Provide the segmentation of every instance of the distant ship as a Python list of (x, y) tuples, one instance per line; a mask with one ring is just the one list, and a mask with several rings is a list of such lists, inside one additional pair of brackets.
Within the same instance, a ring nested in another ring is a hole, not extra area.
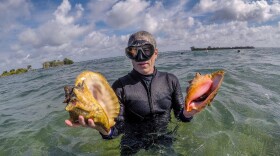
[(191, 51), (200, 51), (207, 50), (205, 51), (212, 50), (217, 50), (232, 49), (253, 49), (256, 47), (250, 46), (243, 46), (229, 47), (213, 47), (209, 46), (206, 48), (197, 48), (193, 46), (191, 47)]

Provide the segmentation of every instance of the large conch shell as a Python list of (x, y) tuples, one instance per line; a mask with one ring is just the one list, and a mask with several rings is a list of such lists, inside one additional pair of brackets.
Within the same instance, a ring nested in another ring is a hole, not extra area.
[(185, 109), (188, 111), (192, 111), (193, 109), (199, 111), (201, 111), (206, 105), (210, 105), (210, 104), (216, 95), (221, 84), (223, 80), (225, 71), (221, 70), (215, 72), (211, 74), (202, 75), (198, 73), (197, 72), (193, 80), (191, 80), (189, 88), (187, 90), (187, 94), (185, 100)]
[(85, 71), (78, 75), (75, 82), (75, 87), (71, 88), (67, 86), (65, 88), (65, 95), (66, 99), (65, 99), (64, 103), (68, 103), (65, 109), (69, 112), (70, 116), (70, 120), (73, 122), (78, 122), (78, 116), (80, 115), (84, 116), (85, 120), (92, 119), (96, 126), (100, 126), (102, 128), (107, 132), (109, 132), (110, 128), (115, 125), (115, 119), (118, 115), (120, 110), (120, 106), (117, 97), (107, 81), (101, 74), (89, 71)]

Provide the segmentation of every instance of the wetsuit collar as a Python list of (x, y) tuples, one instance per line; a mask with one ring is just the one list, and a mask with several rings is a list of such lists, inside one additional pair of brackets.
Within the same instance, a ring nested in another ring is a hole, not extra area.
[(154, 72), (152, 74), (148, 75), (144, 75), (140, 73), (134, 69), (131, 71), (132, 75), (136, 77), (142, 77), (140, 78), (145, 77), (150, 77), (150, 76), (154, 77), (156, 75), (157, 71), (156, 67), (154, 67)]
[(151, 84), (152, 80), (155, 76), (157, 72), (156, 68), (154, 66), (154, 72), (152, 74), (148, 75), (144, 75), (138, 72), (134, 69), (133, 68), (132, 74), (135, 78), (139, 80), (144, 84), (145, 84), (147, 91), (148, 94), (150, 94)]

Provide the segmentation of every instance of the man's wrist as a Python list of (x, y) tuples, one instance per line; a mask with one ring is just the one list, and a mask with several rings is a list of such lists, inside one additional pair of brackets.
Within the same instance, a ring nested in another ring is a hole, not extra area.
[(186, 110), (182, 109), (179, 115), (180, 120), (183, 122), (190, 122), (193, 118), (193, 116), (189, 115), (188, 116), (188, 112), (185, 116), (185, 111)]
[(109, 132), (106, 134), (102, 134), (104, 133), (99, 132), (103, 139), (112, 139), (113, 133), (114, 133), (114, 129), (112, 127)]
[(105, 131), (100, 132), (102, 135), (106, 136), (110, 135), (112, 130), (110, 128), (109, 132), (104, 133)]
[(183, 110), (183, 115), (187, 118), (192, 118), (193, 117), (193, 113), (189, 112), (185, 110)]

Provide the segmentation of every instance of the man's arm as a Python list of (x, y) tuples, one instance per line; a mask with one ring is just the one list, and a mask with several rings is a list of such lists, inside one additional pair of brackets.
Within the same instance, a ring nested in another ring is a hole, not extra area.
[(173, 101), (172, 100), (173, 105), (174, 113), (177, 118), (183, 122), (190, 122), (193, 118), (193, 116), (199, 112), (198, 110), (194, 110), (190, 111), (189, 112), (184, 109), (184, 103), (183, 96), (181, 90), (181, 86), (180, 86), (178, 78), (174, 75), (171, 74), (171, 79), (173, 80), (172, 82), (172, 86), (174, 90), (172, 97)]

